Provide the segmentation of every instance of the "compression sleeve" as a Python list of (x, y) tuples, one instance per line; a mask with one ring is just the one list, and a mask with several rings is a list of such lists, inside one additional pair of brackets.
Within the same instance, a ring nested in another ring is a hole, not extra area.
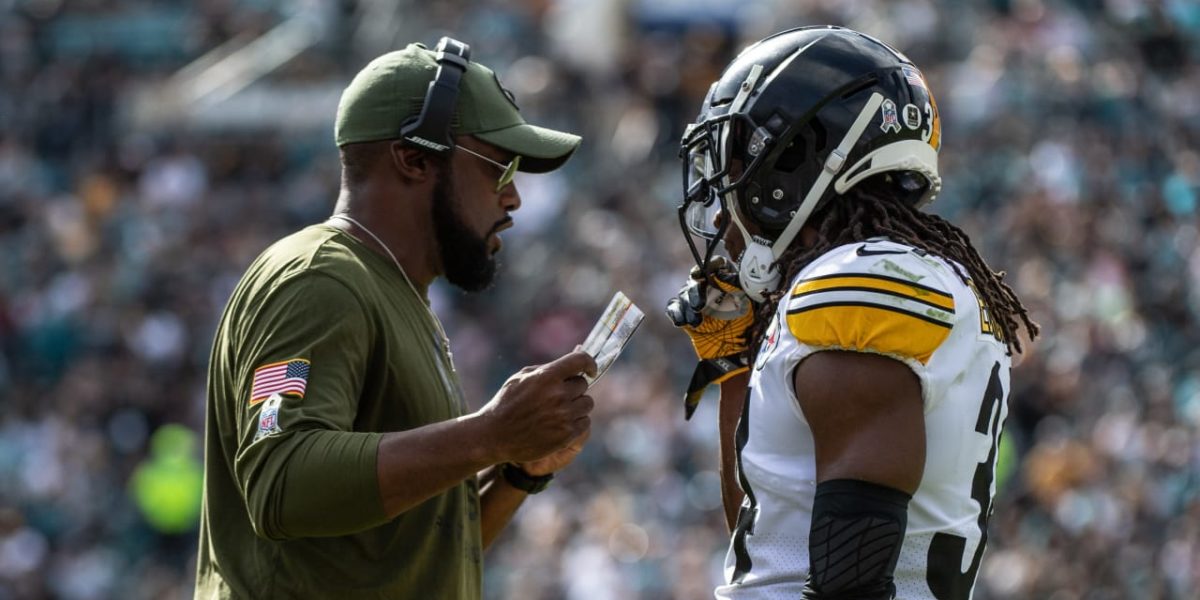
[(809, 543), (810, 555), (810, 569), (803, 595), (804, 600), (891, 600), (896, 592), (893, 577), (903, 543), (907, 522), (907, 507), (911, 497), (900, 490), (863, 481), (840, 479), (818, 483), (815, 494)]

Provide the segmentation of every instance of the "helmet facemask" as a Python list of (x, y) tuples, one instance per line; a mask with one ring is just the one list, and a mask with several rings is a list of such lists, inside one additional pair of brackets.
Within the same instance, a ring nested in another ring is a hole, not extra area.
[(736, 224), (744, 238), (750, 236), (734, 209), (737, 204), (738, 192), (745, 184), (746, 174), (757, 168), (763, 156), (758, 157), (736, 174), (733, 171), (735, 149), (733, 145), (735, 121), (748, 119), (743, 113), (709, 120), (689, 127), (685, 135), (680, 154), (683, 161), (684, 200), (678, 211), (680, 222), (694, 259), (702, 271), (706, 269), (731, 224)]

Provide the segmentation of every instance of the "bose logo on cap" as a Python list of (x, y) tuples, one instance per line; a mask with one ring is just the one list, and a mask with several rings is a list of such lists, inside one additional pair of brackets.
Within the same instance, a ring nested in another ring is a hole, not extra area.
[(441, 144), (419, 137), (413, 136), (406, 139), (419, 145), (441, 152), (448, 150), (448, 146)]

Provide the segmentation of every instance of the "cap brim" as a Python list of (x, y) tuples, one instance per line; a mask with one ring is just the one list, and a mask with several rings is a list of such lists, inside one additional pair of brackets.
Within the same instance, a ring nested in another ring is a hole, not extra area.
[(543, 173), (555, 170), (563, 165), (578, 147), (581, 141), (580, 136), (524, 123), (492, 131), (471, 134), (475, 137), (500, 148), (521, 156), (519, 171), (531, 173)]

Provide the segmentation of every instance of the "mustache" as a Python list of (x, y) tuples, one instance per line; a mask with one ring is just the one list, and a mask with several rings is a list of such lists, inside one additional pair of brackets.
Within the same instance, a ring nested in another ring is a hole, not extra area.
[(494, 234), (500, 229), (512, 223), (513, 221), (512, 217), (507, 217), (494, 224), (494, 226), (489, 230), (488, 235)]

